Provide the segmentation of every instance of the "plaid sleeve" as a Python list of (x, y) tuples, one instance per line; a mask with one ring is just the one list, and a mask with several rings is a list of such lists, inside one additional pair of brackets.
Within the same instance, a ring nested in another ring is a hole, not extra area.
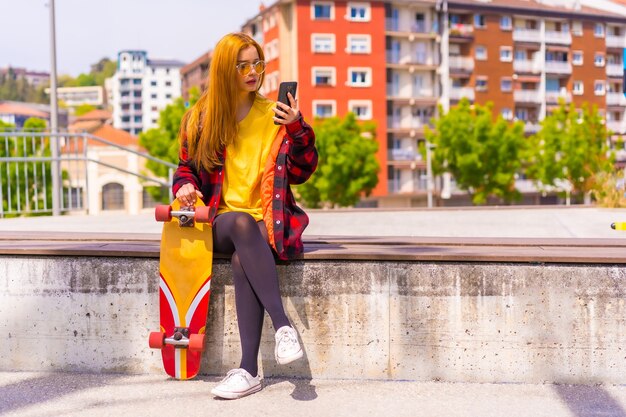
[(189, 160), (188, 156), (187, 141), (185, 140), (181, 146), (179, 154), (179, 162), (178, 167), (174, 174), (173, 179), (172, 191), (174, 196), (183, 185), (190, 182), (196, 189), (200, 189), (200, 181), (199, 176), (194, 164)]
[(292, 143), (289, 149), (287, 163), (287, 170), (288, 180), (290, 184), (300, 184), (305, 182), (313, 173), (317, 167), (318, 159), (318, 154), (315, 145), (315, 135), (313, 129), (304, 120), (301, 115), (297, 120), (290, 124), (286, 125), (287, 134)]

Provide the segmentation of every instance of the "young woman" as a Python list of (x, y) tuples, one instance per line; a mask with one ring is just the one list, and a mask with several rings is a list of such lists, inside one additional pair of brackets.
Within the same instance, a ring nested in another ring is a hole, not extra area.
[(296, 98), (289, 94), (290, 105), (275, 103), (261, 96), (258, 91), (264, 80), (265, 62), (262, 48), (249, 36), (239, 32), (223, 36), (213, 51), (207, 89), (198, 101), (183, 117), (180, 134), (180, 162), (173, 181), (173, 193), (182, 205), (192, 206), (199, 197), (209, 207), (213, 233), (214, 252), (231, 254), (237, 316), (242, 348), (240, 368), (231, 370), (212, 393), (218, 397), (234, 399), (259, 391), (261, 387), (257, 364), (264, 313), (268, 312), (276, 332), (275, 358), (280, 365), (289, 363), (303, 356), (297, 335), (284, 311), (280, 294), (274, 255), (281, 259), (289, 259), (303, 251), (301, 236), (309, 218), (295, 203), (289, 184), (300, 184), (308, 179), (318, 165), (313, 129), (302, 119)]

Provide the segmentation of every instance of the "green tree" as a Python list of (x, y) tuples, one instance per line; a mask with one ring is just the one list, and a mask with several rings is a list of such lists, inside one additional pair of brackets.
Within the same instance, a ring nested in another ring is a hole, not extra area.
[(596, 186), (599, 174), (613, 172), (614, 154), (610, 149), (608, 132), (596, 106), (590, 108), (587, 103), (583, 104), (580, 115), (573, 104), (567, 105), (562, 101), (558, 108), (542, 121), (542, 127), (539, 133), (530, 138), (529, 165), (527, 172), (529, 177), (539, 183), (540, 187), (553, 187), (563, 181), (570, 185), (572, 195), (578, 199), (590, 193)]
[(426, 128), (426, 138), (434, 147), (432, 163), (434, 175), (448, 172), (453, 175), (459, 188), (470, 192), (473, 204), (485, 204), (489, 197), (497, 197), (508, 203), (518, 199), (522, 196), (515, 187), (515, 177), (522, 167), (521, 157), (527, 145), (521, 121), (510, 124), (499, 115), (494, 123), (491, 102), (484, 106), (476, 104), (472, 105), (464, 98), (460, 103), (436, 121), (434, 130)]
[[(178, 97), (174, 102), (161, 111), (157, 127), (155, 127), (139, 134), (139, 144), (146, 149), (150, 155), (172, 163), (177, 164), (179, 159), (179, 147), (178, 136), (181, 120), (187, 110), (184, 97)], [(164, 178), (168, 178), (168, 168), (162, 165), (152, 161), (148, 161), (145, 166), (158, 177)], [(156, 201), (167, 202), (169, 195), (168, 190), (163, 190), (159, 187), (152, 187), (147, 190)], [(193, 106), (199, 97), (199, 92), (197, 88), (190, 89), (189, 106)]]
[[(45, 207), (52, 207), (51, 166), (49, 162), (33, 162), (7, 163), (0, 163), (0, 171), (7, 174), (2, 176), (3, 211), (19, 212), (29, 214), (34, 211), (41, 210)], [(10, 136), (4, 138), (0, 155), (4, 157), (13, 157), (17, 158), (30, 157), (50, 157), (49, 137)], [(25, 121), (23, 128), (23, 132), (43, 132), (46, 128), (46, 121), (38, 118), (30, 118)], [(0, 129), (13, 130), (13, 126), (0, 123)]]
[(81, 116), (91, 111), (96, 109), (96, 106), (95, 106), (88, 104), (84, 104), (77, 106), (75, 109), (75, 116)]
[(316, 145), (319, 155), (319, 163), (316, 171), (306, 183), (297, 186), (296, 190), (304, 204), (310, 207), (331, 206), (351, 206), (358, 202), (359, 198), (364, 195), (369, 195), (378, 182), (379, 165), (375, 155), (378, 149), (378, 144), (375, 139), (376, 127), (374, 123), (358, 123), (354, 114), (349, 113), (342, 119), (336, 117), (315, 121), (314, 126), (316, 141)]

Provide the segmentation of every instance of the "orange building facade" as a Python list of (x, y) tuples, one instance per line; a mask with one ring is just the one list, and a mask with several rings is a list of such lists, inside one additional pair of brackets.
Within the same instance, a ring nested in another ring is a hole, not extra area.
[[(264, 48), (267, 64), (264, 94), (275, 100), (280, 81), (298, 80), (300, 109), (308, 120), (333, 116), (342, 117), (351, 110), (360, 119), (377, 122), (378, 159), (381, 168), (378, 184), (371, 199), (378, 207), (425, 205), (428, 185), (427, 165), (418, 150), (424, 139), (424, 129), (438, 113), (437, 104), (445, 110), (465, 97), (481, 105), (492, 101), (494, 114), (500, 114), (507, 120), (523, 120), (528, 134), (538, 131), (540, 121), (563, 100), (580, 107), (585, 103), (596, 105), (606, 117), (608, 127), (617, 134), (626, 134), (626, 101), (622, 93), (622, 49), (626, 44), (626, 16), (583, 6), (566, 7), (550, 0), (460, 0), (370, 1), (280, 0), (260, 12), (242, 26), (242, 30), (252, 35)], [(447, 186), (438, 182), (435, 194)]]

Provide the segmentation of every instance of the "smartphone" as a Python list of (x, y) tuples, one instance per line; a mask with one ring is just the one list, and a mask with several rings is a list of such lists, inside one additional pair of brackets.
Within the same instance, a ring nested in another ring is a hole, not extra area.
[[(281, 82), (279, 88), (278, 97), (278, 101), (290, 106), (290, 103), (287, 94), (289, 91), (295, 99), (296, 95), (297, 89), (297, 82), (292, 81), (290, 82)], [(279, 124), (275, 120), (273, 124)]]

